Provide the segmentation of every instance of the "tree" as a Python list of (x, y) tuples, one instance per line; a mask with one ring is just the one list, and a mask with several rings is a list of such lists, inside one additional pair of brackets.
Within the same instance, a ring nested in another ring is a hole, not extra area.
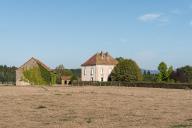
[(158, 67), (159, 72), (158, 76), (157, 81), (161, 82), (162, 81), (167, 81), (165, 82), (170, 81), (170, 77), (173, 71), (173, 67), (171, 66), (168, 68), (166, 64), (167, 63), (161, 62)]
[(125, 60), (123, 57), (118, 57), (115, 59), (119, 62)]
[(5, 65), (4, 66), (0, 65), (0, 82), (3, 83), (7, 83), (12, 82), (10, 83), (15, 83), (16, 77), (16, 72), (15, 71), (17, 68), (13, 66), (14, 67), (9, 67)]
[(62, 65), (57, 66), (55, 70), (56, 76), (56, 82), (57, 84), (61, 84), (61, 75), (62, 77), (65, 73), (65, 70), (64, 65), (60, 64)]
[(192, 66), (185, 66), (177, 69), (175, 69), (177, 70), (173, 72), (171, 76), (172, 78), (173, 79), (177, 82), (188, 83), (192, 83)]
[(142, 79), (142, 75), (141, 71), (139, 67), (136, 63), (136, 62), (130, 59), (123, 59), (121, 60), (120, 60), (118, 64), (115, 67), (112, 72), (110, 77), (112, 81), (126, 81), (130, 82), (143, 80)]
[(143, 81), (153, 82), (156, 81), (156, 74), (153, 74), (149, 71), (144, 70), (143, 77)]

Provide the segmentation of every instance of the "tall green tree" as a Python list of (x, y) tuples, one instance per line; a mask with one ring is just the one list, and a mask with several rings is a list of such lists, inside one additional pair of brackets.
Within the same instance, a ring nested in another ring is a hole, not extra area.
[(130, 59), (122, 59), (122, 61), (121, 59), (117, 65), (116, 65), (111, 74), (111, 76), (110, 76), (112, 81), (125, 81), (129, 82), (138, 81), (142, 80), (142, 74), (140, 69), (136, 62)]
[(167, 82), (170, 81), (170, 77), (173, 71), (173, 67), (171, 66), (168, 68), (167, 64), (165, 62), (161, 62), (158, 67), (159, 72), (157, 80), (160, 82), (163, 81)]

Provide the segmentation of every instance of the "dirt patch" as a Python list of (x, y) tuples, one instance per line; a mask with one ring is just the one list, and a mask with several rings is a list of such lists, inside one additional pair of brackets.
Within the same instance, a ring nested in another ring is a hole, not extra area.
[(3, 128), (43, 128), (114, 128), (176, 128), (191, 127), (192, 119), (192, 90), (157, 89), (143, 88), (112, 87), (93, 87), (89, 86), (87, 87), (48, 87), (44, 88), (32, 87), (0, 87), (0, 127)]

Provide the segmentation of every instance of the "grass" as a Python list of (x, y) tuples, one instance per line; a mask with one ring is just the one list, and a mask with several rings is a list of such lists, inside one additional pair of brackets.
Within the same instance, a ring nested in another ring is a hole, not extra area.
[(40, 105), (36, 108), (38, 109), (42, 109), (47, 108), (47, 107), (43, 105)]
[(191, 128), (192, 126), (192, 119), (187, 119), (185, 124), (182, 124), (174, 125), (170, 128)]
[(61, 96), (63, 94), (57, 93), (54, 95)]
[(70, 93), (65, 94), (68, 96), (72, 96), (72, 94)]
[(178, 124), (180, 125), (175, 125), (170, 128), (191, 128), (192, 126), (191, 124)]
[(85, 119), (88, 124), (92, 123), (92, 118), (90, 117)]

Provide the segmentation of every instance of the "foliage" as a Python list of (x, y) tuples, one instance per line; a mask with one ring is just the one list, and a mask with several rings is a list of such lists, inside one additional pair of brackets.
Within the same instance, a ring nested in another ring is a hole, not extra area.
[(80, 79), (81, 77), (81, 69), (70, 69), (73, 75), (77, 77), (77, 79)]
[(111, 76), (110, 76), (112, 81), (130, 81), (128, 82), (134, 81), (138, 81), (142, 80), (142, 75), (141, 71), (139, 67), (136, 63), (136, 62), (130, 59), (122, 59), (122, 61), (121, 59), (117, 65), (116, 65), (111, 74)]
[(0, 65), (0, 82), (4, 84), (5, 83), (10, 83), (8, 82), (15, 83), (16, 79), (16, 72), (15, 71), (17, 68), (13, 66), (14, 67), (9, 67), (5, 65), (4, 66)]
[(74, 74), (71, 78), (71, 82), (72, 82), (79, 79), (78, 78), (76, 75), (75, 76)]
[(152, 72), (148, 71), (145, 70), (143, 74), (143, 81), (153, 82), (157, 81), (157, 74), (152, 74), (150, 73)]
[(124, 61), (122, 60), (126, 60), (122, 57), (118, 57), (115, 59), (119, 62)]
[(73, 70), (68, 69), (65, 69), (63, 65), (62, 64), (58, 66), (57, 66), (55, 70), (56, 76), (56, 82), (57, 84), (61, 84), (61, 77), (64, 76), (71, 76), (71, 80), (77, 80), (78, 79), (76, 74), (74, 73), (76, 71), (74, 70), (73, 69), (74, 72), (71, 71)]
[(65, 75), (64, 74), (64, 69), (65, 71), (64, 66), (65, 65), (61, 65), (57, 66), (55, 70), (56, 76), (56, 82), (57, 84), (61, 84), (61, 76)]
[(168, 68), (166, 64), (167, 63), (161, 62), (158, 67), (159, 73), (157, 77), (157, 81), (159, 82), (164, 81), (169, 82), (167, 81), (171, 81), (171, 79), (170, 78), (173, 71), (173, 67), (171, 66)]
[(39, 66), (26, 70), (24, 70), (23, 75), (24, 73), (24, 77), (23, 80), (30, 83), (30, 84), (35, 85), (51, 85), (55, 84), (55, 74), (53, 74), (53, 73), (49, 71), (45, 68), (39, 64), (37, 65)]
[(102, 82), (95, 82), (75, 81), (71, 84), (74, 86), (89, 86), (87, 85), (96, 86), (117, 86), (134, 87), (139, 87), (156, 88), (162, 88), (179, 89), (192, 89), (192, 84), (190, 83), (176, 83), (160, 82), (146, 82), (140, 81), (134, 82), (118, 81)]
[(192, 83), (192, 66), (186, 66), (179, 68), (175, 71), (172, 73), (171, 77), (177, 82)]
[(72, 76), (73, 74), (71, 70), (70, 69), (66, 69), (65, 68), (64, 73), (63, 75), (68, 76)]

